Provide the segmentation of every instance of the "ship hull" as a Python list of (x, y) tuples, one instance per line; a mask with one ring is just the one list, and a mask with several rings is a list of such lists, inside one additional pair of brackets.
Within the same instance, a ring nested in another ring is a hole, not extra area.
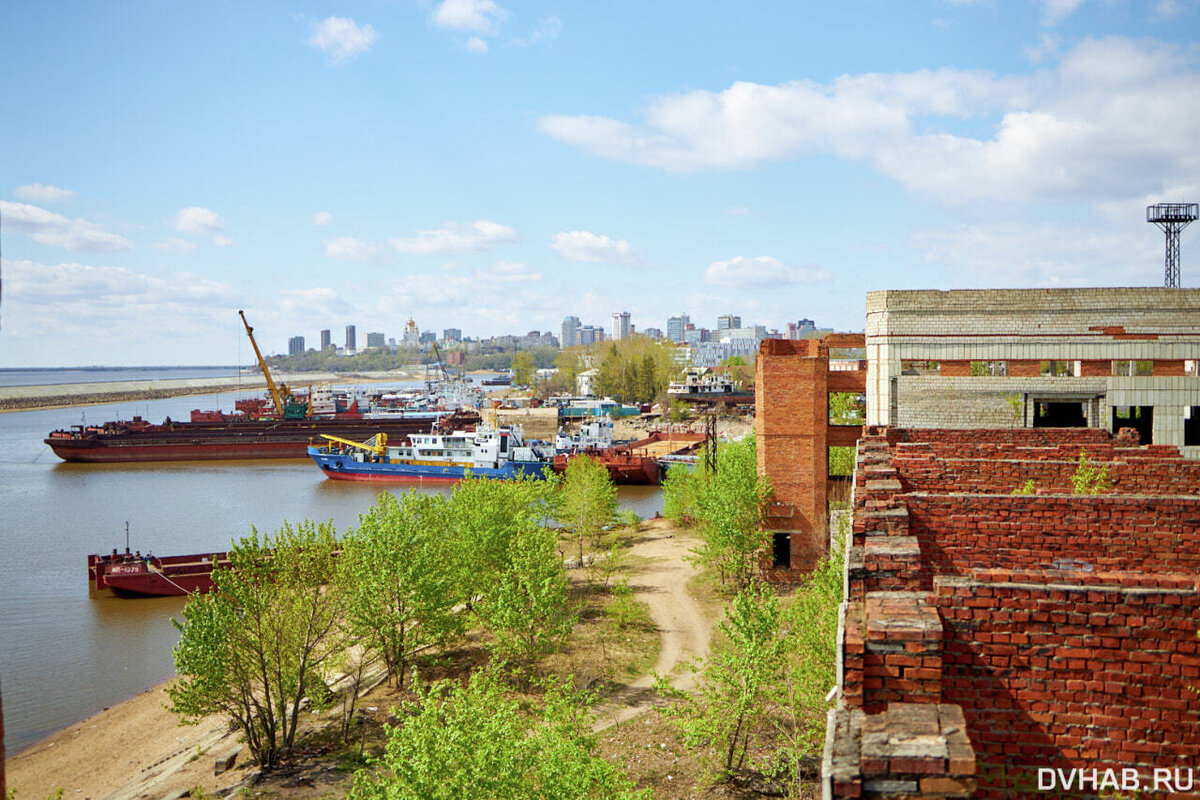
[(358, 461), (348, 454), (327, 454), (314, 447), (308, 450), (309, 455), (327, 478), (335, 480), (358, 481), (390, 481), (395, 482), (416, 481), (458, 481), (468, 478), (486, 478), (506, 480), (528, 477), (538, 479), (545, 478), (545, 471), (551, 465), (541, 462), (507, 462), (498, 467), (467, 467), (451, 464), (412, 463), (399, 461)]
[[(44, 440), (58, 457), (67, 462), (92, 463), (158, 462), (257, 459), (302, 459), (306, 457), (308, 444), (323, 434), (358, 439), (382, 432), (397, 440), (413, 433), (427, 432), (435, 420), (421, 419), (331, 419), (205, 423), (170, 423), (139, 430), (123, 428), (113, 422), (97, 430), (77, 431), (56, 431)], [(457, 427), (478, 422), (478, 414), (460, 412), (456, 415), (445, 415), (442, 420)]]
[(157, 558), (113, 551), (111, 555), (92, 555), (88, 557), (89, 577), (97, 591), (110, 590), (116, 595), (124, 597), (181, 596), (212, 591), (214, 587), (212, 572), (215, 566), (229, 566), (225, 553), (213, 553)]
[(660, 469), (657, 459), (652, 456), (634, 455), (624, 452), (589, 451), (584, 453), (556, 455), (554, 461), (554, 471), (560, 473), (564, 472), (570, 459), (580, 455), (588, 455), (606, 467), (613, 483), (621, 485), (655, 485), (660, 483)]

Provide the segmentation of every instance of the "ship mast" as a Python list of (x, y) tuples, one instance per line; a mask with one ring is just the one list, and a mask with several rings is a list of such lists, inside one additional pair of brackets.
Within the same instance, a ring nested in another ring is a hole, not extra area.
[(282, 397), (273, 380), (265, 361), (253, 336), (253, 329), (247, 322), (243, 311), (239, 310), (244, 326), (265, 379), (277, 413), (281, 419), (284, 415), (284, 409)]

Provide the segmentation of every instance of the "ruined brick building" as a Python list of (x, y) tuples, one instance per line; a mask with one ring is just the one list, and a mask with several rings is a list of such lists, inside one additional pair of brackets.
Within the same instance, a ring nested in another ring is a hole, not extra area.
[[(858, 431), (853, 500), (853, 531), (846, 558), (846, 596), (839, 633), (838, 707), (830, 716), (822, 783), (827, 797), (1044, 797), (1047, 779), (1061, 797), (1114, 796), (1132, 780), (1151, 796), (1200, 797), (1200, 584), (1200, 469), (1192, 425), (1200, 402), (1200, 292), (1190, 290), (1112, 289), (984, 292), (881, 292), (868, 294), (866, 361), (831, 382), (827, 343), (799, 348), (764, 342), (758, 367), (760, 467), (784, 489), (767, 524), (791, 545), (792, 562), (767, 574), (788, 581), (822, 548), (825, 486), (812, 448), (826, 433), (801, 434), (788, 418), (821, 420), (822, 392), (864, 377), (869, 426)], [(1107, 468), (1110, 486), (1102, 495), (1076, 495), (1072, 480), (1083, 452), (1092, 466)], [(1096, 783), (1064, 785), (1094, 770)]]

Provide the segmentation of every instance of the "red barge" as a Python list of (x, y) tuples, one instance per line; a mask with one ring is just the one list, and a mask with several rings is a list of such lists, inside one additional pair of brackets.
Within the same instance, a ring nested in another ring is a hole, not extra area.
[(238, 311), (267, 384), (271, 404), (264, 400), (241, 400), (236, 402), (237, 413), (193, 410), (189, 422), (166, 421), (156, 425), (136, 416), (130, 421), (116, 421), (97, 426), (77, 425), (50, 433), (44, 441), (63, 461), (93, 463), (146, 462), (245, 459), (306, 459), (308, 443), (324, 434), (358, 440), (383, 432), (397, 442), (412, 433), (430, 432), (431, 427), (452, 431), (481, 421), (476, 410), (462, 410), (435, 414), (391, 415), (376, 419), (363, 418), (356, 403), (345, 409), (335, 407), (331, 413), (314, 416), (312, 398), (294, 397), (285, 385), (276, 386), (243, 312)]
[(559, 453), (554, 457), (553, 468), (558, 473), (564, 472), (570, 459), (580, 455), (590, 456), (606, 466), (613, 483), (621, 485), (656, 485), (661, 483), (663, 468), (659, 460), (663, 455), (679, 456), (695, 452), (704, 442), (704, 434), (656, 431), (643, 439), (628, 443), (606, 447), (590, 447), (567, 453)]
[[(410, 434), (428, 432), (432, 423), (427, 417), (370, 419), (357, 416), (316, 417), (295, 419), (258, 419), (245, 415), (195, 411), (192, 417), (208, 421), (177, 422), (169, 420), (157, 425), (135, 416), (131, 421), (108, 422), (98, 426), (77, 425), (67, 430), (55, 430), (44, 440), (58, 457), (69, 462), (103, 463), (181, 461), (233, 459), (303, 459), (310, 441), (326, 434), (351, 439), (363, 439), (381, 432), (398, 441)], [(446, 412), (436, 423), (440, 429), (453, 430), (478, 423), (480, 418), (476, 411)]]
[(211, 575), (215, 566), (227, 567), (229, 563), (225, 552), (162, 557), (131, 553), (128, 546), (123, 553), (114, 550), (109, 555), (88, 555), (89, 578), (97, 592), (108, 589), (120, 596), (130, 597), (153, 596), (180, 596), (211, 591), (214, 586)]

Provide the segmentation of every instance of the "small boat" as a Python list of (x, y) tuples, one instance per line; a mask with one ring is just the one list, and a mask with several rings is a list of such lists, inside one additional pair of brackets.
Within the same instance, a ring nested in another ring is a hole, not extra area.
[(379, 434), (362, 443), (323, 434), (328, 444), (308, 446), (308, 454), (328, 478), (338, 480), (459, 480), (470, 477), (479, 478), (512, 479), (523, 477), (544, 478), (546, 469), (552, 465), (552, 457), (524, 441), (519, 426), (499, 428), (480, 423), (473, 431), (461, 430), (446, 434), (409, 434), (401, 446), (388, 446), (387, 435)]
[(683, 380), (669, 383), (667, 393), (670, 398), (701, 402), (710, 401), (718, 401), (734, 403), (748, 403), (754, 401), (754, 393), (743, 389), (740, 381), (736, 381), (728, 376), (707, 368), (690, 367), (684, 373)]
[(211, 575), (214, 567), (230, 565), (225, 552), (161, 557), (131, 551), (127, 546), (123, 554), (115, 549), (109, 555), (88, 555), (89, 580), (94, 584), (95, 591), (112, 590), (117, 596), (130, 597), (155, 596), (180, 596), (211, 591), (214, 587)]

